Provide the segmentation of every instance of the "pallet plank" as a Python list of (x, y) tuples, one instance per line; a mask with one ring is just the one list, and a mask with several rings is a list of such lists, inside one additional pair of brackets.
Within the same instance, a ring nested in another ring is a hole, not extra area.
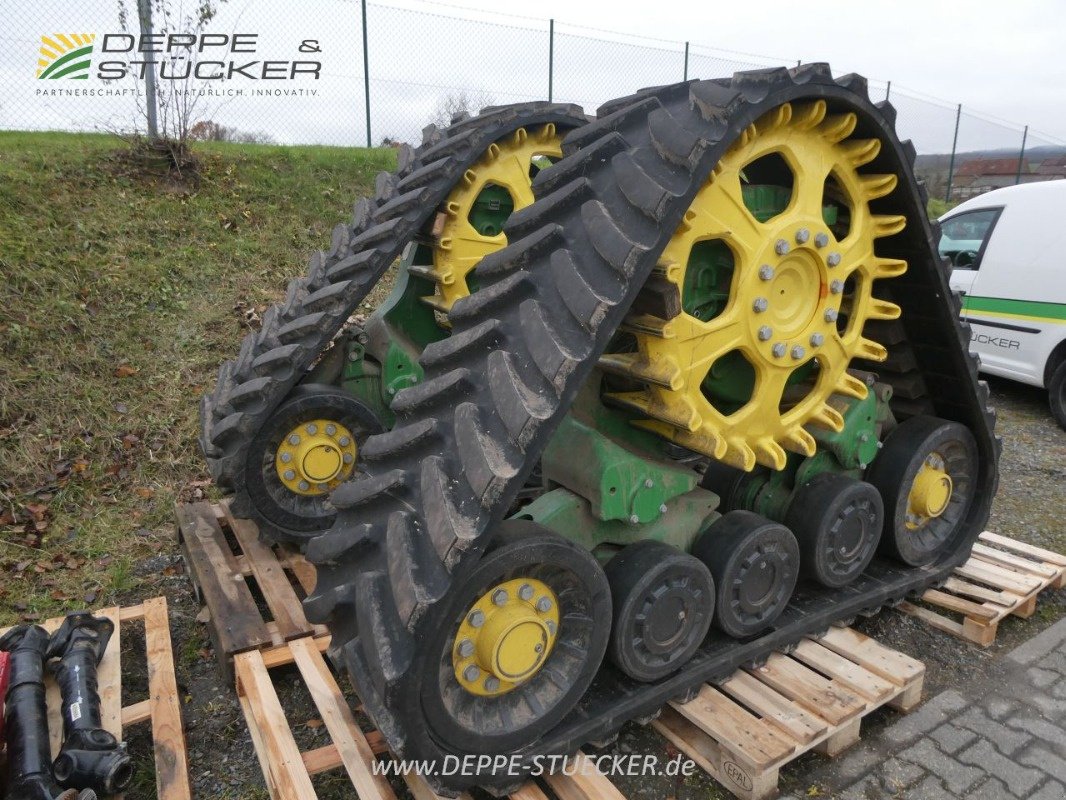
[(223, 534), (211, 504), (206, 503), (178, 504), (177, 513), (182, 539), (191, 569), (198, 577), (199, 586), (212, 618), (210, 627), (217, 634), (219, 641), (215, 643), (223, 654), (236, 653), (270, 644), (272, 640)]
[(755, 769), (765, 769), (782, 761), (795, 751), (797, 745), (774, 728), (735, 703), (714, 687), (704, 685), (695, 698), (687, 703), (671, 703), (672, 707), (703, 731), (717, 740), (730, 742), (731, 748)]
[(806, 665), (826, 675), (871, 702), (880, 703), (889, 697), (896, 689), (896, 685), (882, 678), (829, 649), (809, 639), (805, 639), (799, 643), (791, 655)]
[(867, 705), (838, 682), (825, 678), (794, 660), (779, 653), (769, 655), (765, 665), (748, 671), (755, 677), (834, 725), (839, 725), (862, 714)]
[(548, 774), (543, 777), (560, 800), (627, 800), (610, 780), (600, 773), (586, 755), (579, 751), (568, 770), (572, 770), (572, 774)]
[(963, 577), (983, 582), (1000, 589), (1020, 595), (1025, 596), (1039, 589), (1042, 583), (1039, 579), (1017, 573), (971, 557), (969, 560), (955, 569), (955, 573)]
[(819, 643), (857, 663), (882, 678), (899, 686), (906, 685), (924, 675), (925, 667), (923, 663), (904, 654), (887, 647), (873, 639), (850, 628), (834, 627), (818, 639)]
[(921, 600), (945, 609), (963, 614), (976, 620), (990, 623), (999, 619), (1009, 610), (1001, 607), (990, 608), (987, 606), (934, 589), (928, 589), (922, 596)]
[(743, 671), (738, 671), (718, 687), (732, 697), (754, 711), (789, 735), (801, 743), (806, 744), (825, 734), (829, 728), (827, 722), (807, 712)]
[(973, 546), (972, 552), (984, 560), (992, 562), (1002, 567), (1022, 572), (1043, 579), (1055, 578), (1061, 572), (1058, 568), (1034, 561), (1030, 559), (1004, 552), (988, 546), (978, 543)]
[(166, 598), (159, 597), (145, 601), (145, 633), (152, 726), (155, 755), (157, 794), (158, 800), (178, 800), (191, 797), (185, 741), (174, 664)]
[(273, 800), (315, 800), (316, 794), (272, 682), (259, 652), (253, 651), (237, 654), (234, 659), (234, 667), (237, 677), (238, 695), (247, 699), (249, 728), (255, 727), (263, 747), (262, 751), (257, 750), (264, 771), (270, 771), (270, 783), (277, 791), (272, 793)]
[(1008, 609), (1017, 604), (1019, 600), (1018, 596), (982, 586), (954, 577), (949, 577), (945, 582), (942, 588), (947, 591), (969, 598), (999, 605)]
[(1066, 555), (1049, 550), (1014, 539), (986, 531), (980, 534), (979, 539), (985, 542), (992, 543), (1019, 553), (1025, 554), (1056, 566), (1066, 567)]
[(373, 772), (375, 755), (359, 728), (347, 702), (319, 651), (310, 636), (290, 641), (289, 646), (297, 666), (356, 790), (360, 800), (395, 800), (395, 795), (385, 776)]

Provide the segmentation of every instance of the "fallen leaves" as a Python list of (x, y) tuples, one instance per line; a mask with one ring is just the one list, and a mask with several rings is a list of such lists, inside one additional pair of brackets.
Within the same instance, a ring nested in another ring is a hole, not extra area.
[(139, 370), (128, 364), (121, 364), (113, 371), (113, 375), (117, 378), (127, 378), (137, 374)]

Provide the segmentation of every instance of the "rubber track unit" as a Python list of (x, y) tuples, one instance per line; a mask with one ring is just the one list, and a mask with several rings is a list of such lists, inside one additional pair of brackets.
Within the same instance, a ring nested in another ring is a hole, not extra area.
[[(579, 705), (521, 754), (570, 754), (586, 743), (609, 740), (626, 721), (652, 716), (669, 700), (687, 697), (694, 688), (858, 614), (868, 614), (944, 580), (965, 557), (987, 519), (997, 480), (998, 443), (993, 434), (994, 418), (968, 348), (969, 330), (959, 319), (959, 300), (948, 290), (947, 265), (937, 255), (938, 228), (926, 220), (924, 193), (913, 178), (914, 148), (894, 136), (895, 111), (888, 103), (872, 104), (864, 78), (849, 75), (834, 81), (826, 64), (738, 73), (731, 78), (652, 88), (602, 106), (598, 120), (570, 134), (564, 142), (565, 159), (540, 174), (534, 183), (537, 202), (510, 217), (505, 229), (511, 245), (479, 263), (480, 291), (454, 305), (451, 337), (428, 347), (421, 358), (427, 380), (398, 394), (392, 404), (399, 418), (393, 431), (371, 438), (362, 451), (366, 476), (340, 487), (332, 497), (340, 513), (332, 530), (311, 542), (307, 555), (319, 566), (317, 590), (305, 601), (309, 617), (327, 623), (333, 635), (332, 657), (349, 669), (365, 707), (399, 757), (438, 761), (448, 753), (427, 729), (420, 699), (421, 678), (436, 674), (424, 643), (436, 627), (455, 623), (438, 617), (442, 598), (469, 573), (646, 279), (703, 182), (731, 144), (761, 115), (784, 102), (825, 99), (831, 113), (856, 112), (856, 137), (881, 139), (881, 153), (864, 170), (899, 175), (897, 190), (871, 204), (873, 213), (906, 215), (904, 231), (878, 241), (878, 255), (907, 259), (908, 273), (891, 282), (904, 314), (892, 340), (888, 380), (912, 387), (902, 402), (966, 424), (977, 438), (980, 460), (972, 507), (946, 553), (932, 566), (914, 569), (878, 558), (857, 582), (839, 591), (802, 586), (772, 630), (743, 643), (712, 632), (689, 664), (659, 683), (641, 684), (604, 665)], [(451, 794), (475, 784), (503, 790), (515, 785), (515, 775), (428, 777), (437, 790)]]
[[(399, 167), (395, 173), (382, 172), (376, 177), (374, 198), (362, 198), (355, 205), (351, 224), (337, 224), (332, 233), (330, 249), (313, 254), (306, 275), (290, 282), (284, 301), (265, 312), (260, 330), (244, 337), (237, 359), (222, 364), (214, 391), (202, 398), (200, 444), (216, 484), (234, 492), (234, 513), (248, 515), (255, 512), (243, 486), (247, 447), (269, 417), (327, 346), (390, 266), (430, 220), (466, 170), (480, 158), (491, 143), (522, 127), (554, 123), (561, 132), (588, 122), (580, 106), (532, 102), (484, 109), (480, 115), (459, 120), (443, 131), (431, 124), (423, 131), (423, 144), (415, 150), (404, 144), (398, 152)], [(284, 538), (284, 533), (271, 527), (275, 538)]]

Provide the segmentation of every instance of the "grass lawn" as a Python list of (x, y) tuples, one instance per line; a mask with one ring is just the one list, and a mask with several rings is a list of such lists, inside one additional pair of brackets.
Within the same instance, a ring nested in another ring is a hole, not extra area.
[(124, 143), (106, 135), (0, 132), (0, 625), (46, 617), (70, 608), (100, 605), (151, 580), (135, 564), (172, 545), (173, 503), (212, 491), (196, 441), (198, 397), (212, 385), (219, 362), (237, 353), (247, 308), (259, 311), (283, 294), (287, 280), (301, 273), (312, 250), (328, 246), (331, 227), (348, 218), (353, 201), (370, 190), (377, 171), (394, 168), (394, 150), (199, 143), (200, 178), (196, 186), (145, 173), (120, 156)]

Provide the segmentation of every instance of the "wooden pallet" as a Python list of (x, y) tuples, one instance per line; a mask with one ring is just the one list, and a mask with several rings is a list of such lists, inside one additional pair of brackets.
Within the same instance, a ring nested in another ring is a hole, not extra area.
[[(177, 505), (178, 535), (187, 570), (203, 610), (200, 619), (205, 622), (225, 679), (232, 680), (232, 659), (237, 653), (280, 645), (287, 641), (307, 636), (325, 636), (328, 632), (324, 626), (311, 624), (304, 614), (301, 599), (314, 587), (315, 570), (299, 553), (260, 542), (258, 527), (253, 521), (234, 517), (226, 500), (218, 504), (203, 502)], [(259, 604), (252, 590), (256, 589), (263, 602)]]
[[(166, 598), (156, 597), (135, 606), (106, 608), (93, 613), (110, 618), (116, 627), (97, 671), (104, 727), (121, 740), (141, 735), (126, 730), (132, 726), (150, 721), (155, 764), (157, 800), (191, 800), (192, 796), (171, 641)], [(121, 649), (122, 633), (129, 633), (129, 623), (143, 622), (147, 663), (149, 696), (145, 699), (123, 704)], [(59, 688), (49, 675), (46, 679), (49, 730), (53, 757), (59, 752), (63, 728)], [(51, 632), (58, 628), (64, 618), (58, 617), (40, 624)]]
[[(932, 626), (983, 647), (988, 646), (995, 640), (1000, 622), (1008, 616), (1029, 617), (1035, 610), (1038, 595), (1046, 589), (1058, 589), (1066, 586), (1066, 556), (986, 531), (974, 546), (971, 557), (953, 573), (941, 588), (928, 590), (920, 598), (923, 605), (907, 602), (898, 605), (900, 611), (921, 619)], [(933, 610), (930, 606), (953, 614), (949, 616)]]
[[(652, 724), (666, 739), (738, 797), (760, 800), (775, 794), (780, 767), (811, 749), (833, 756), (857, 741), (862, 717), (885, 704), (906, 712), (920, 701), (925, 666), (848, 628), (836, 628), (816, 640), (804, 640), (790, 655), (774, 654), (762, 668), (738, 672), (718, 686), (705, 685), (695, 699), (685, 704), (672, 704)], [(272, 800), (315, 800), (312, 775), (344, 767), (360, 800), (394, 800), (395, 795), (383, 776), (373, 774), (372, 761), (389, 756), (381, 733), (360, 731), (347, 699), (321, 653), (328, 647), (328, 638), (303, 637), (269, 649), (248, 651), (234, 656), (237, 691)], [(332, 742), (301, 753), (274, 684), (272, 669), (295, 664)], [(625, 800), (609, 779), (595, 770), (571, 764), (565, 774), (546, 776), (543, 781), (562, 800)], [(532, 781), (510, 796), (512, 800), (547, 800), (542, 786)], [(405, 778), (414, 797), (423, 800), (437, 797), (420, 777), (412, 775)]]

